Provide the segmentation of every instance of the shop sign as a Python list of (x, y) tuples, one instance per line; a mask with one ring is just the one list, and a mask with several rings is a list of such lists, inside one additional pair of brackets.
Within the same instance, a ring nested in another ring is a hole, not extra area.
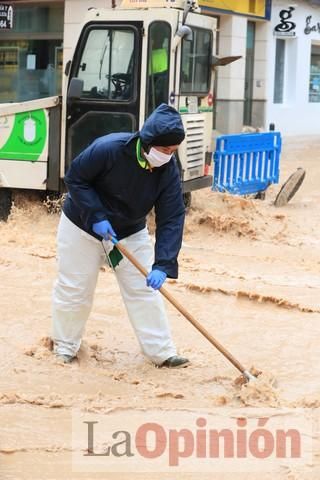
[(278, 24), (276, 25), (274, 29), (274, 33), (276, 36), (287, 37), (295, 37), (296, 33), (295, 32), (296, 25), (297, 24), (292, 21), (288, 21), (292, 18), (292, 13), (295, 9), (295, 8), (291, 6), (287, 8), (289, 9), (282, 9), (279, 13), (280, 20)]
[(307, 35), (313, 32), (320, 33), (320, 24), (319, 22), (315, 23), (312, 22), (312, 15), (306, 17), (306, 25), (304, 31), (305, 34)]
[[(274, 35), (278, 37), (295, 37), (296, 35), (295, 28), (296, 30), (296, 23), (291, 20), (292, 18), (293, 12), (295, 8), (291, 6), (286, 9), (280, 10), (279, 15), (279, 23), (275, 26), (274, 31)], [(313, 21), (312, 15), (307, 15), (305, 21), (305, 27), (303, 31), (306, 36), (312, 33), (320, 33), (320, 22)]]
[(225, 13), (238, 14), (248, 16), (252, 16), (261, 18), (270, 19), (271, 9), (271, 0), (255, 0), (254, 2), (246, 0), (198, 0), (200, 8), (204, 11), (209, 10), (219, 10)]
[(0, 117), (0, 160), (30, 161), (34, 162), (40, 160), (43, 156), (47, 144), (48, 130), (48, 112), (44, 109), (35, 110), (35, 111), (19, 113), (12, 115), (4, 116)]
[(12, 5), (0, 3), (0, 29), (12, 29), (13, 27), (13, 9)]

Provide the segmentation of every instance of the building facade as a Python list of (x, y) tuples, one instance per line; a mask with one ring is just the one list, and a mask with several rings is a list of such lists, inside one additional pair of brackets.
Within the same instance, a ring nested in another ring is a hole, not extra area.
[[(316, 134), (320, 132), (320, 125), (317, 120), (320, 110), (320, 6), (318, 1), (303, 1), (293, 4), (280, 0), (271, 2), (257, 1), (222, 1), (204, 0), (199, 2), (203, 12), (217, 18), (218, 28), (215, 54), (219, 57), (241, 56), (239, 60), (224, 66), (217, 66), (214, 96), (214, 128), (219, 133), (239, 133), (245, 124), (268, 129), (271, 122), (285, 135)], [(17, 0), (12, 3), (14, 10), (13, 29), (0, 29), (0, 103), (17, 102), (61, 94), (65, 65), (71, 57), (88, 7), (112, 8), (112, 0), (81, 0), (49, 1)]]
[(13, 29), (0, 29), (0, 103), (25, 101), (55, 95), (61, 92), (63, 56), (64, 20), (64, 3), (60, 1), (32, 2), (24, 2), (16, 1), (12, 4), (13, 10)]
[(316, 135), (320, 133), (319, 117), (320, 113), (320, 0), (299, 1), (294, 4), (284, 0), (272, 1), (272, 6), (270, 20), (232, 14), (219, 14), (219, 34), (218, 51), (220, 56), (241, 55), (241, 59), (225, 67), (220, 67), (217, 72), (216, 101), (216, 119), (215, 126), (218, 132), (227, 133), (240, 132), (245, 124), (268, 130), (271, 124), (284, 135)]
[[(215, 128), (218, 133), (233, 133), (240, 132), (244, 125), (254, 125), (265, 126), (267, 92), (266, 88), (267, 66), (267, 49), (268, 27), (271, 14), (271, 1), (218, 1), (202, 0), (200, 4), (204, 12), (217, 16), (218, 21), (217, 50), (218, 57), (240, 56), (240, 59), (225, 66), (217, 67), (216, 72), (215, 103)], [(208, 5), (215, 5), (209, 9)]]
[(287, 135), (315, 135), (320, 134), (320, 1), (301, 1), (294, 3), (282, 1), (273, 1), (272, 15), (269, 27), (268, 44), (268, 59), (266, 123), (274, 121), (277, 129)]

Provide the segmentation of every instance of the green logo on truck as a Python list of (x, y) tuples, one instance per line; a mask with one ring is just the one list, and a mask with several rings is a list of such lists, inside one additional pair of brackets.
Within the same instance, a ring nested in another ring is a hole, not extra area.
[(45, 110), (40, 109), (30, 112), (18, 113), (14, 115), (0, 117), (0, 159), (7, 160), (30, 161), (34, 162), (38, 160), (43, 152), (47, 141), (47, 118)]

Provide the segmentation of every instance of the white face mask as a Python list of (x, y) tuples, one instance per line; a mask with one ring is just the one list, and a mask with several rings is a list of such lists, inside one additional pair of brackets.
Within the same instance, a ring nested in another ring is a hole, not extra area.
[(172, 154), (169, 155), (162, 152), (161, 152), (153, 147), (152, 146), (148, 154), (144, 152), (144, 156), (148, 161), (152, 168), (153, 167), (160, 167), (169, 162), (172, 157)]

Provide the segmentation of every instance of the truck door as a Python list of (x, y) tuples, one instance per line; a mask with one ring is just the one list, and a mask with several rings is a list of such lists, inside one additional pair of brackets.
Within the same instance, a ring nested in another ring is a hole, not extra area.
[(83, 81), (83, 88), (79, 98), (68, 98), (66, 109), (66, 168), (70, 165), (71, 161), (96, 138), (114, 132), (139, 130), (139, 109), (140, 105), (139, 84), (141, 62), (142, 22), (136, 22), (127, 22), (89, 23), (83, 30), (78, 43), (70, 71), (69, 82), (75, 77)]
[[(172, 30), (171, 25), (167, 21), (159, 20), (155, 20), (150, 23), (148, 30), (148, 47), (147, 70), (146, 90), (145, 119), (151, 114), (154, 109), (162, 103), (169, 103), (169, 92), (170, 70), (172, 68), (170, 60), (171, 52), (170, 53)], [(172, 80), (174, 76), (172, 75)]]

